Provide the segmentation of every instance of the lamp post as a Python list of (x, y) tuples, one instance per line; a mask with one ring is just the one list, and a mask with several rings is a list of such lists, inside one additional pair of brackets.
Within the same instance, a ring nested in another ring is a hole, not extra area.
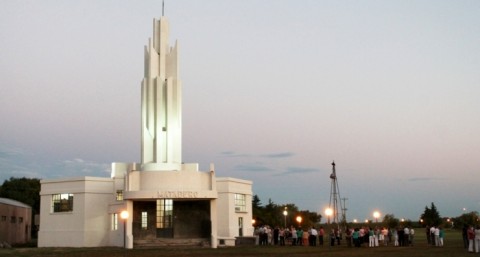
[(302, 217), (301, 216), (297, 216), (296, 219), (296, 220), (299, 224), (299, 227), (301, 227)]
[(378, 223), (378, 218), (380, 217), (380, 213), (378, 211), (374, 211), (373, 214), (374, 219), (375, 217), (375, 222)]
[(327, 217), (327, 223), (330, 224), (330, 216), (332, 216), (333, 212), (334, 211), (330, 208), (327, 208), (325, 211), (325, 213)]
[(286, 206), (283, 212), (284, 218), (284, 228), (288, 227), (286, 225), (286, 219), (288, 214), (287, 209), (287, 208)]
[(123, 222), (124, 228), (123, 238), (124, 240), (124, 249), (126, 249), (126, 222), (129, 216), (129, 215), (128, 211), (125, 210), (120, 213), (120, 215), (121, 219), (125, 222)]

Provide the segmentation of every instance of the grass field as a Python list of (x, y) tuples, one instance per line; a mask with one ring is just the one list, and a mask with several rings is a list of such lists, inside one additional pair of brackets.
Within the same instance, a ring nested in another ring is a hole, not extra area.
[[(216, 249), (204, 248), (171, 248), (137, 249), (125, 250), (121, 248), (104, 247), (102, 248), (26, 248), (0, 249), (0, 256), (31, 257), (45, 257), (62, 256), (85, 257), (154, 257), (158, 256), (173, 257), (206, 257), (210, 256), (227, 257), (242, 257), (255, 256), (262, 257), (266, 256), (305, 257), (309, 256), (340, 257), (361, 256), (384, 257), (421, 257), (425, 256), (444, 257), (480, 256), (480, 254), (476, 254), (468, 253), (463, 247), (463, 243), (460, 232), (456, 231), (446, 231), (445, 240), (445, 246), (440, 248), (427, 245), (425, 237), (422, 233), (417, 232), (415, 246), (411, 247), (405, 247), (383, 246), (375, 248), (370, 248), (363, 246), (360, 248), (349, 248), (344, 245), (332, 247), (325, 246), (321, 247), (283, 246), (249, 246), (220, 248)], [(418, 229), (415, 231), (422, 231)]]

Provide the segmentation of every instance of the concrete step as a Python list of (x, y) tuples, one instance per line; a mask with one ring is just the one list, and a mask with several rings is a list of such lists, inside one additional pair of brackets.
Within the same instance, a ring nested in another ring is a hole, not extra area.
[(175, 247), (175, 246), (182, 247), (190, 246), (193, 247), (210, 247), (210, 240), (206, 238), (193, 238), (183, 239), (161, 238), (156, 238), (154, 239), (142, 239), (134, 240), (134, 248), (139, 248), (146, 247), (144, 248), (161, 247), (168, 247), (166, 246)]

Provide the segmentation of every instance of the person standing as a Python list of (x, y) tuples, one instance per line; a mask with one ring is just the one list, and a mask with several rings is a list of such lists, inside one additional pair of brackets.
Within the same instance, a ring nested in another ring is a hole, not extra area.
[(296, 228), (292, 226), (291, 229), (292, 245), (293, 246), (295, 246), (297, 243), (298, 238), (296, 229), (294, 229)]
[(316, 227), (312, 227), (311, 229), (312, 245), (312, 246), (316, 246), (317, 245), (317, 241), (318, 231), (314, 228)]
[(302, 241), (303, 231), (301, 227), (300, 226), (298, 230), (297, 228), (297, 245), (302, 245)]
[(286, 229), (282, 228), (279, 231), (279, 242), (280, 246), (285, 246), (285, 239)]
[(303, 231), (302, 238), (302, 242), (303, 246), (308, 246), (309, 240), (309, 233), (306, 229)]
[(413, 228), (413, 226), (410, 230), (410, 238), (409, 242), (410, 240), (410, 245), (413, 246), (414, 242), (414, 238), (415, 232)]
[(369, 230), (369, 247), (374, 247), (375, 245), (374, 231), (371, 227)]
[(334, 229), (331, 229), (330, 234), (330, 246), (334, 246), (335, 244), (335, 237), (336, 237)]
[(394, 241), (394, 246), (399, 246), (398, 233), (398, 231), (396, 229), (392, 228), (391, 230), (393, 235)]
[(279, 231), (280, 231), (278, 226), (276, 226), (273, 231), (273, 245), (278, 245), (279, 243)]
[(469, 243), (468, 252), (473, 252), (474, 245), (475, 233), (474, 228), (472, 225), (467, 231), (467, 235)]
[(320, 228), (318, 232), (319, 236), (319, 245), (322, 246), (323, 246), (324, 242), (324, 238), (325, 232), (323, 226), (320, 226)]
[(352, 231), (351, 229), (347, 227), (345, 232), (345, 236), (347, 244), (347, 247), (352, 247)]
[(388, 237), (389, 231), (386, 227), (383, 227), (382, 232), (381, 230), (383, 237), (384, 241), (383, 242), (385, 246), (387, 246), (389, 241), (389, 235)]
[(440, 246), (440, 229), (438, 225), (435, 229), (434, 234), (435, 247), (436, 245), (437, 247)]
[(409, 246), (410, 244), (410, 231), (408, 227), (409, 226), (405, 226), (404, 231), (404, 246)]
[(360, 247), (360, 237), (361, 239), (360, 235), (359, 230), (358, 228), (355, 228), (352, 234), (353, 242), (355, 247)]
[(435, 230), (436, 230), (435, 226), (432, 226), (430, 229), (430, 234), (431, 240), (430, 240), (432, 245), (434, 246), (436, 245), (435, 240)]
[(467, 249), (468, 247), (468, 237), (467, 233), (468, 229), (468, 225), (464, 224), (463, 228), (462, 229), (462, 236), (464, 244), (464, 248)]
[(427, 244), (430, 245), (431, 243), (430, 229), (429, 225), (428, 227), (427, 225), (425, 231), (427, 239)]
[(475, 252), (478, 253), (479, 253), (480, 249), (480, 225), (477, 225), (475, 231), (474, 229), (475, 237)]
[(443, 227), (439, 227), (439, 246), (442, 247), (443, 247), (444, 235), (444, 231)]

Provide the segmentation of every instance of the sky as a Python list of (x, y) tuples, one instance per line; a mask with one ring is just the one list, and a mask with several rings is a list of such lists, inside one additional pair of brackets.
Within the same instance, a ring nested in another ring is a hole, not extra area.
[[(332, 164), (335, 160), (340, 196), (346, 198), (347, 220), (373, 219), (373, 211), (415, 221), (433, 201), (442, 217), (456, 217), (466, 211), (480, 211), (479, 171), (480, 164), (480, 1), (470, 0), (373, 1), (259, 0), (165, 1), (165, 16), (169, 19), (171, 44), (178, 40), (180, 52), (180, 77), (183, 87), (183, 162), (200, 163), (200, 170), (208, 170), (210, 163), (214, 163), (217, 177), (234, 177), (253, 181), (253, 192), (266, 204), (270, 200), (279, 205), (293, 203), (301, 209), (323, 213), (330, 200)], [(143, 78), (144, 48), (152, 34), (154, 18), (162, 16), (162, 1), (106, 0), (65, 1), (61, 0), (0, 0), (0, 182), (11, 177), (60, 178), (87, 176), (109, 177), (111, 162), (140, 162), (140, 83)]]

